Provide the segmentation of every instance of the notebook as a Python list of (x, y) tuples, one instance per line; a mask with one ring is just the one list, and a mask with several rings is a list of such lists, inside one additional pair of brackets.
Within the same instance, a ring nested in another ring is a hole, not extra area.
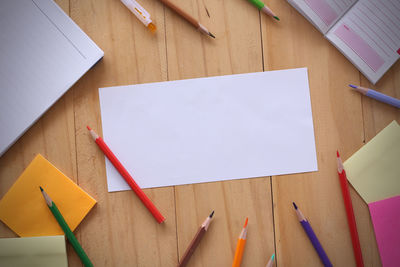
[(371, 83), (375, 84), (400, 57), (400, 1), (396, 0), (383, 0), (379, 1), (373, 0), (286, 0), (293, 6), (317, 28), (323, 33), (325, 37), (353, 63), (365, 76)]
[(62, 234), (58, 236), (46, 236), (36, 237), (14, 238), (0, 238), (0, 266), (5, 267), (65, 267), (69, 266), (68, 265), (65, 238)]
[(0, 0), (0, 118), (0, 156), (55, 102), (86, 72), (99, 60), (103, 57), (103, 53), (89, 37), (51, 0), (26, 0), (22, 1), (8, 0)]
[[(99, 89), (103, 136), (106, 143), (141, 187), (146, 188), (198, 183), (316, 171), (317, 163), (307, 68), (241, 74), (114, 87), (103, 88)], [(131, 190), (111, 163), (106, 159), (108, 191)]]
[(38, 154), (0, 201), (0, 220), (21, 237), (63, 235), (64, 233), (55, 219), (48, 207), (39, 188), (40, 185), (51, 198), (57, 206), (72, 231), (76, 229), (79, 224), (96, 203), (94, 199), (41, 155)]

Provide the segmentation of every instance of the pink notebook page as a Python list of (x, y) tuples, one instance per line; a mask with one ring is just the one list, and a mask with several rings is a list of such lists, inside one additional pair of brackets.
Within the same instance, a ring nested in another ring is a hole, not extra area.
[(369, 208), (373, 224), (379, 251), (383, 267), (398, 267), (400, 263), (400, 196), (390, 198), (370, 203)]
[(341, 39), (345, 43), (374, 71), (378, 71), (380, 67), (384, 64), (384, 61), (380, 55), (352, 29), (346, 24), (342, 24), (334, 31), (335, 35)]
[(304, 0), (306, 3), (318, 16), (327, 26), (331, 25), (338, 17), (338, 15), (334, 9), (324, 0)]

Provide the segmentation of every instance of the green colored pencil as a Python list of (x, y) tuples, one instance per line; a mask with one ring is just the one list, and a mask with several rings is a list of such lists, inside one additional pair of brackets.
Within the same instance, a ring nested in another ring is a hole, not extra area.
[(270, 8), (265, 5), (262, 1), (258, 0), (247, 0), (250, 2), (258, 8), (259, 10), (272, 17), (279, 21), (280, 20)]
[(43, 189), (41, 186), (40, 189), (50, 210), (54, 216), (60, 226), (64, 232), (67, 238), (80, 258), (85, 267), (93, 267), (92, 263), (83, 249), (76, 238), (63, 217), (56, 205), (49, 196)]

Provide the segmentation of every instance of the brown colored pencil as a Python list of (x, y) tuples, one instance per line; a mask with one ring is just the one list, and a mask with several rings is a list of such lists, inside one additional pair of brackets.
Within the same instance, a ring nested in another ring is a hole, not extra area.
[(182, 267), (186, 266), (190, 259), (190, 258), (199, 244), (204, 235), (208, 229), (209, 226), (214, 213), (214, 211), (212, 211), (212, 212), (206, 219), (200, 227), (197, 232), (195, 236), (189, 245), (180, 261), (177, 266)]
[(207, 28), (194, 18), (179, 7), (170, 1), (168, 0), (159, 0), (171, 9), (177, 13), (185, 19), (197, 29), (204, 34), (208, 35), (214, 38), (216, 37), (207, 29)]

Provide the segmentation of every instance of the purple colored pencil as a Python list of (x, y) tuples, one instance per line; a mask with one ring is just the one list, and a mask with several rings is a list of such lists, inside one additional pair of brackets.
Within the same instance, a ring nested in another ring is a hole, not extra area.
[(364, 95), (384, 103), (391, 105), (395, 107), (400, 108), (400, 99), (397, 99), (393, 97), (389, 96), (379, 92), (372, 89), (361, 87), (350, 84), (348, 85), (356, 91)]
[(296, 211), (296, 213), (301, 224), (303, 228), (320, 258), (324, 266), (328, 267), (332, 267), (333, 266), (318, 239), (313, 230), (311, 226), (305, 217), (294, 202), (293, 201), (293, 205)]

